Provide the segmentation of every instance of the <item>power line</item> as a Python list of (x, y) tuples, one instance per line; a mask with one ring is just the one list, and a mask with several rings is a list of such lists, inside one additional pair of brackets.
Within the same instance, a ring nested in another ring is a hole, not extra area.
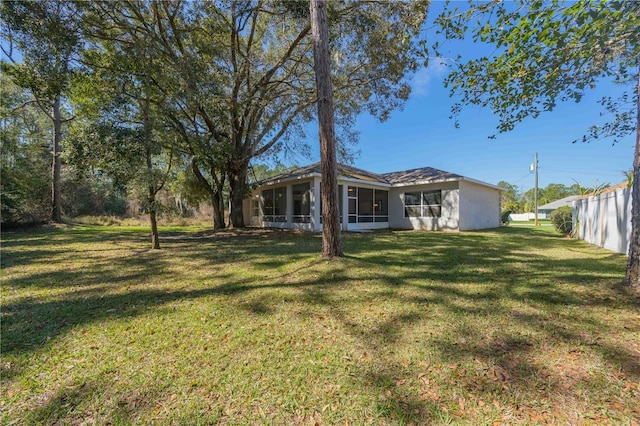
[(559, 158), (582, 159), (594, 159), (592, 158), (596, 157), (599, 159), (614, 159), (618, 160), (624, 157), (619, 156), (608, 156), (596, 155), (598, 156), (592, 155), (560, 155), (554, 154), (550, 155), (546, 154), (543, 154), (539, 157), (550, 158)]
[(553, 168), (541, 167), (541, 169), (550, 171), (559, 172), (586, 172), (590, 173), (594, 172), (607, 173), (623, 173), (623, 170), (613, 169), (595, 169), (571, 168), (555, 169)]
[(526, 178), (530, 176), (530, 172), (528, 173), (521, 178), (514, 182), (513, 184), (519, 183), (520, 182)]

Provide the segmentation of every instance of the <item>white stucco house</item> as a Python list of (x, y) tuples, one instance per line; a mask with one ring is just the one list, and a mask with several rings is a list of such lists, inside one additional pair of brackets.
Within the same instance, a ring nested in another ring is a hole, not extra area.
[[(460, 231), (500, 227), (500, 196), (502, 188), (460, 175), (428, 167), (391, 173), (378, 174), (344, 165), (338, 165), (339, 198), (342, 230), (349, 231), (392, 228), (398, 229), (445, 230)], [(255, 184), (243, 205), (246, 226), (302, 229), (317, 232), (322, 231), (320, 197), (320, 162), (272, 177)]]

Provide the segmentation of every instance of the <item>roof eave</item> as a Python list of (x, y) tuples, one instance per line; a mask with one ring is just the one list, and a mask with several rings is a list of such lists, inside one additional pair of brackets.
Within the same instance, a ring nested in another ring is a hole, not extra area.
[(258, 187), (271, 186), (299, 180), (307, 179), (322, 176), (318, 173), (312, 172), (313, 173), (302, 174), (304, 175), (295, 176), (284, 178), (280, 178), (267, 180), (260, 182), (254, 184), (256, 188)]
[(338, 176), (338, 179), (347, 182), (357, 183), (371, 185), (379, 186), (389, 188), (393, 186), (389, 183), (377, 181), (371, 180), (366, 180), (355, 178), (344, 176)]
[(423, 180), (412, 182), (404, 182), (390, 185), (393, 187), (402, 187), (422, 185), (443, 183), (464, 181), (476, 184), (498, 190), (503, 191), (507, 190), (498, 186), (463, 176), (458, 177), (452, 177), (443, 179), (429, 180)]

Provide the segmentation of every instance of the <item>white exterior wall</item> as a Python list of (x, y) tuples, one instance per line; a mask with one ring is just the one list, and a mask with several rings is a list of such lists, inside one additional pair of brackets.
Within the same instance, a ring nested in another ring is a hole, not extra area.
[(256, 200), (255, 192), (251, 191), (249, 196), (243, 199), (243, 203), (242, 205), (244, 225), (247, 226), (255, 226), (257, 225), (251, 223), (251, 204), (252, 200)]
[[(389, 193), (389, 227), (396, 229), (444, 230), (459, 230), (459, 200), (458, 181), (433, 184), (407, 186), (392, 188)], [(420, 191), (425, 190), (442, 190), (442, 209), (440, 218), (431, 218), (427, 217), (419, 218), (413, 218), (405, 217), (403, 196), (404, 192)]]
[(500, 227), (501, 223), (500, 200), (500, 191), (492, 188), (467, 181), (460, 181), (459, 190), (459, 230), (463, 231), (470, 230), (493, 228)]
[(320, 211), (321, 200), (320, 189), (321, 179), (318, 177), (314, 177), (312, 183), (312, 193), (311, 210), (312, 230), (316, 232), (322, 232), (321, 216)]
[(588, 242), (618, 253), (627, 254), (631, 237), (631, 215), (632, 203), (631, 188), (621, 188), (615, 191), (591, 197), (579, 199), (574, 202), (573, 213), (574, 228), (577, 237), (583, 239)]

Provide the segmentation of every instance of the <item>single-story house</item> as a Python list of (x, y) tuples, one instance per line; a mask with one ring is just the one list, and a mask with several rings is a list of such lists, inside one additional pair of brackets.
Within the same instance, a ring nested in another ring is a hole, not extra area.
[(580, 197), (579, 195), (573, 195), (539, 206), (538, 207), (538, 217), (541, 219), (548, 219), (553, 211), (561, 207), (567, 206), (570, 207), (572, 206), (574, 201)]
[[(428, 167), (404, 171), (379, 174), (341, 164), (338, 167), (339, 201), (342, 229), (348, 231), (391, 228), (397, 229), (450, 230), (462, 231), (497, 227), (501, 226), (500, 187), (456, 174)], [(320, 193), (320, 163), (315, 163), (264, 180), (254, 185), (243, 205), (243, 212), (247, 226), (286, 228), (300, 229), (317, 232), (322, 231)]]

